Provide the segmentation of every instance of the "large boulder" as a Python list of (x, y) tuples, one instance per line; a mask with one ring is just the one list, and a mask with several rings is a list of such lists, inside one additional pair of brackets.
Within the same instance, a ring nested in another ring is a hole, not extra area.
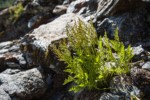
[[(68, 24), (72, 25), (75, 21), (76, 20), (79, 18), (82, 20), (83, 20), (81, 17), (72, 13), (68, 14), (65, 14), (61, 16), (53, 21), (47, 24), (43, 25), (42, 25), (38, 28), (34, 29), (34, 31), (32, 33), (28, 34), (24, 37), (22, 41), (23, 41), (22, 46), (21, 48), (24, 53), (25, 54), (33, 60), (33, 63), (30, 65), (39, 64), (43, 66), (47, 66), (56, 71), (57, 72), (62, 71), (60, 66), (62, 66), (62, 64), (58, 64), (58, 61), (54, 61), (56, 60), (56, 58), (51, 51), (50, 46), (51, 44), (60, 40), (67, 37), (66, 34), (66, 27)], [(59, 66), (58, 70), (57, 67), (55, 65)]]

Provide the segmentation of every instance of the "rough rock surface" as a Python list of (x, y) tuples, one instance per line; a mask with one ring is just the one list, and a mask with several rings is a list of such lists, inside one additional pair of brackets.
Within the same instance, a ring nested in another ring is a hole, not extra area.
[(16, 68), (20, 69), (21, 68), (27, 68), (27, 64), (25, 58), (24, 59), (23, 54), (20, 49), (20, 45), (19, 41), (8, 41), (6, 42), (1, 42), (0, 45), (0, 72), (1, 72), (6, 69), (9, 68), (15, 69)]
[[(66, 34), (65, 30), (67, 25), (70, 24), (70, 25), (72, 24), (80, 18), (82, 21), (83, 19), (81, 17), (72, 13), (68, 14), (65, 14), (59, 17), (53, 21), (47, 24), (43, 25), (42, 25), (38, 28), (34, 29), (32, 33), (25, 36), (22, 41), (23, 41), (22, 46), (22, 50), (26, 56), (32, 57), (33, 62), (34, 62), (43, 66), (47, 66), (56, 71), (57, 73), (60, 69), (60, 68), (56, 70), (52, 67), (54, 66), (49, 64), (52, 64), (51, 61), (52, 60), (56, 59), (53, 57), (53, 59), (49, 58), (50, 54), (51, 56), (50, 49), (51, 48), (49, 48), (52, 42), (57, 42), (57, 41), (67, 37)], [(38, 59), (37, 56), (37, 55), (40, 55)], [(59, 63), (59, 67), (61, 66)], [(42, 59), (44, 60), (41, 60)]]
[(40, 69), (36, 68), (33, 69), (25, 71), (21, 72), (19, 72), (16, 70), (15, 69), (15, 73), (10, 72), (10, 70), (8, 69), (0, 74), (0, 83), (1, 81), (0, 89), (4, 90), (11, 98), (12, 99), (22, 99), (22, 100), (26, 98), (31, 99), (37, 98), (42, 95), (43, 95), (46, 89), (46, 85), (44, 81), (44, 76), (41, 72)]
[(121, 77), (117, 76), (115, 77), (114, 77), (110, 83), (110, 88), (112, 88), (112, 90), (110, 90), (111, 93), (115, 95), (118, 95), (119, 98), (125, 98), (126, 100), (130, 100), (130, 98), (131, 94), (137, 96), (141, 95), (140, 94), (140, 91), (137, 87), (132, 84), (132, 80), (131, 77), (127, 76), (123, 76)]
[(0, 99), (3, 100), (11, 100), (10, 96), (2, 89), (0, 89)]
[[(110, 37), (113, 37), (114, 30), (118, 27), (120, 35), (122, 41), (132, 43), (142, 42), (146, 42), (146, 38), (149, 38), (149, 28), (148, 28), (150, 23), (149, 18), (149, 13), (150, 11), (146, 8), (149, 8), (149, 3), (140, 0), (136, 0), (136, 2), (133, 0), (128, 1), (122, 0), (111, 0), (103, 1), (105, 0), (100, 0), (98, 9), (96, 14), (97, 18), (97, 30), (99, 33), (100, 35), (105, 30), (107, 31)], [(139, 21), (140, 19), (140, 23), (136, 23)], [(105, 6), (104, 8), (102, 7)], [(144, 24), (144, 28), (143, 26)]]
[(149, 71), (142, 69), (137, 68), (133, 68), (131, 71), (131, 75), (133, 80), (133, 84), (139, 88), (139, 90), (140, 88), (143, 93), (143, 97), (144, 95), (145, 97), (150, 95), (148, 94), (150, 91), (150, 71)]

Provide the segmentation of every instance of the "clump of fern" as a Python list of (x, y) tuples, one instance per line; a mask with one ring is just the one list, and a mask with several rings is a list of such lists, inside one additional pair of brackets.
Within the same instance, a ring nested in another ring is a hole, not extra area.
[(69, 75), (67, 79), (65, 79), (64, 84), (71, 83), (69, 82), (73, 82), (77, 85), (71, 86), (70, 91), (78, 92), (80, 90), (86, 87), (89, 89), (104, 89), (108, 87), (111, 79), (114, 75), (119, 75), (128, 73), (130, 70), (130, 66), (129, 62), (133, 56), (131, 47), (129, 45), (126, 49), (123, 43), (119, 41), (118, 33), (117, 29), (114, 36), (114, 40), (110, 40), (107, 36), (106, 34), (102, 37), (98, 38), (97, 34), (92, 24), (87, 24), (80, 20), (78, 22), (73, 25), (75, 26), (67, 26), (66, 31), (68, 38), (60, 42), (59, 45), (53, 45), (53, 50), (55, 54), (56, 54), (60, 61), (64, 61), (67, 65), (65, 72), (69, 73)]

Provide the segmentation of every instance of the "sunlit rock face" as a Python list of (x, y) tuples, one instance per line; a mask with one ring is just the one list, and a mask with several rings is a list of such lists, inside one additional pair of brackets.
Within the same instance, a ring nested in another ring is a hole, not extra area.
[[(23, 41), (22, 47), (22, 51), (27, 55), (30, 57), (32, 57), (32, 60), (35, 62), (32, 64), (38, 64), (36, 63), (46, 66), (50, 66), (51, 62), (53, 62), (54, 59), (51, 58), (52, 55), (50, 46), (51, 44), (61, 40), (61, 39), (66, 38), (67, 38), (66, 31), (66, 26), (70, 24), (71, 25), (80, 18), (82, 20), (84, 19), (80, 16), (76, 15), (72, 13), (68, 13), (70, 14), (65, 14), (59, 17), (53, 21), (47, 24), (43, 25), (42, 25), (38, 28), (34, 29), (32, 33), (25, 36), (22, 41)], [(39, 54), (40, 56), (37, 59), (37, 57)]]

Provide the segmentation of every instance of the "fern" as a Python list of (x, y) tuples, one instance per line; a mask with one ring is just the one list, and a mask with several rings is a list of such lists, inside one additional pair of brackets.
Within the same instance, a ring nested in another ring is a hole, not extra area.
[(104, 36), (105, 37), (100, 37), (98, 40), (97, 34), (93, 26), (93, 24), (86, 24), (79, 19), (78, 23), (76, 22), (74, 26), (67, 26), (66, 30), (68, 38), (67, 39), (60, 42), (58, 46), (54, 45), (53, 46), (53, 50), (54, 52), (60, 60), (65, 62), (67, 65), (65, 72), (69, 73), (69, 75), (67, 79), (65, 79), (64, 84), (66, 84), (70, 82), (73, 82), (77, 84), (73, 86), (72, 86), (70, 90), (76, 92), (86, 87), (89, 89), (101, 89), (108, 88), (110, 79), (115, 75), (119, 75), (128, 73), (130, 70), (130, 66), (129, 62), (133, 56), (132, 54), (132, 50), (130, 46), (129, 45), (127, 49), (126, 50), (122, 42), (119, 41), (118, 31), (117, 30), (115, 31), (114, 40), (112, 40), (108, 39), (106, 32)]

